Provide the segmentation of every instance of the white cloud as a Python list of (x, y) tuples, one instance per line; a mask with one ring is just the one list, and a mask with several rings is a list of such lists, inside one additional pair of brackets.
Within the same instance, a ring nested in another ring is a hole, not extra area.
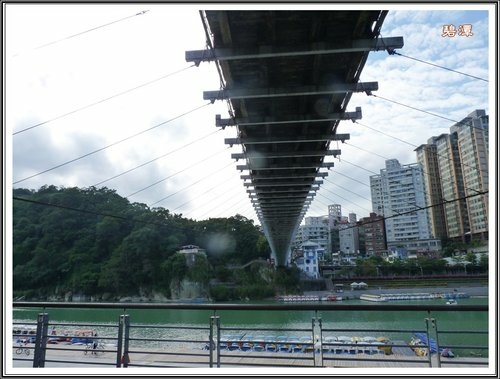
[[(68, 186), (89, 186), (129, 170), (130, 172), (102, 184), (125, 196), (155, 183), (159, 183), (132, 196), (129, 200), (150, 204), (165, 198), (155, 206), (161, 206), (193, 218), (224, 217), (238, 213), (256, 219), (240, 173), (230, 153), (241, 152), (241, 146), (226, 147), (223, 138), (236, 137), (236, 130), (230, 127), (215, 133), (215, 113), (228, 118), (226, 103), (216, 102), (172, 121), (167, 121), (207, 103), (202, 97), (203, 91), (219, 89), (220, 82), (214, 64), (203, 63), (167, 77), (163, 77), (191, 65), (184, 60), (185, 51), (205, 48), (205, 37), (197, 7), (184, 5), (148, 4), (62, 4), (24, 5), (7, 4), (6, 18), (7, 127), (12, 133), (54, 118), (58, 119), (13, 137), (13, 176), (15, 181), (88, 153), (155, 126), (163, 125), (74, 163), (24, 181), (15, 186), (37, 188), (45, 184)], [(347, 110), (362, 106), (364, 127), (349, 121), (340, 123), (339, 132), (351, 134), (351, 140), (338, 146), (343, 150), (340, 160), (326, 159), (335, 163), (308, 215), (327, 214), (326, 204), (341, 203), (345, 212), (353, 211), (363, 218), (370, 209), (369, 176), (384, 167), (384, 158), (396, 158), (405, 164), (416, 161), (412, 145), (424, 144), (429, 137), (447, 132), (452, 122), (375, 97), (354, 93)], [(382, 32), (383, 37), (404, 36), (405, 44), (400, 53), (487, 79), (488, 25), (486, 12), (423, 11), (390, 11), (385, 20)], [(375, 95), (459, 121), (476, 108), (488, 109), (488, 83), (381, 51), (371, 53), (361, 76), (361, 81), (378, 81), (380, 88)], [(441, 38), (442, 25), (472, 22), (474, 37)], [(90, 105), (156, 79), (157, 81), (94, 105)], [(124, 20), (81, 34), (77, 34), (120, 19)], [(137, 169), (131, 169), (156, 158), (154, 162)], [(147, 9), (147, 13), (135, 16), (139, 12)]]

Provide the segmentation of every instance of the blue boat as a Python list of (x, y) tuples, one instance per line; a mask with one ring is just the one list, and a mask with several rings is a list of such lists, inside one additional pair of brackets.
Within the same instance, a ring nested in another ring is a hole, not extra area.
[[(429, 348), (431, 354), (436, 353), (437, 351), (437, 345), (436, 341), (432, 338), (427, 338), (427, 334), (423, 332), (415, 332), (414, 335), (421, 342), (423, 346), (425, 346)], [(445, 347), (439, 347), (439, 353), (441, 356), (448, 357), (454, 357), (454, 355), (451, 350)]]
[(445, 293), (441, 296), (445, 299), (460, 299), (467, 298), (471, 297), (466, 293), (462, 292), (452, 292), (450, 293)]

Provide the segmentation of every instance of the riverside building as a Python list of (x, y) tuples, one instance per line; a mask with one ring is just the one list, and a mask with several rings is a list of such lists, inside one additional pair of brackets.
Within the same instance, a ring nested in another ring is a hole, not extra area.
[(383, 216), (378, 215), (372, 212), (369, 217), (365, 217), (360, 219), (358, 229), (364, 237), (364, 243), (366, 255), (370, 256), (375, 255), (382, 256), (387, 250), (386, 238), (385, 233), (385, 225)]
[(311, 242), (317, 244), (318, 248), (322, 249), (327, 252), (330, 252), (330, 245), (331, 247), (328, 220), (328, 216), (320, 216), (318, 217), (306, 217), (304, 221), (304, 225), (299, 226), (298, 231), (295, 238), (294, 247), (299, 248), (306, 242)]
[(385, 168), (380, 170), (380, 174), (369, 177), (372, 196), (372, 207), (373, 211), (385, 217), (385, 227), (387, 246), (389, 250), (404, 247), (412, 254), (420, 255), (437, 251), (441, 249), (440, 240), (434, 239), (429, 226), (429, 216), (426, 208), (427, 204), (424, 188), (422, 166), (418, 163), (402, 165), (397, 159), (386, 160)]
[(437, 237), (446, 237), (466, 242), (471, 238), (483, 240), (488, 239), (488, 194), (484, 192), (488, 191), (488, 135), (489, 119), (484, 110), (475, 110), (462, 120), (450, 127), (450, 133), (437, 136), (430, 138), (427, 144), (419, 146), (416, 150), (418, 162), (424, 167), (424, 185), (426, 190), (428, 203), (437, 206), (430, 208), (430, 223), (433, 234)]

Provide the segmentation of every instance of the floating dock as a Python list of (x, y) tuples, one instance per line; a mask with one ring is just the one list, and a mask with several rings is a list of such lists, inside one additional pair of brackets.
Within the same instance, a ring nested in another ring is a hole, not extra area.
[(460, 292), (453, 292), (451, 293), (414, 293), (382, 294), (364, 294), (360, 295), (360, 300), (376, 302), (394, 301), (401, 300), (418, 300), (441, 299), (451, 299), (466, 298), (470, 296), (466, 293)]

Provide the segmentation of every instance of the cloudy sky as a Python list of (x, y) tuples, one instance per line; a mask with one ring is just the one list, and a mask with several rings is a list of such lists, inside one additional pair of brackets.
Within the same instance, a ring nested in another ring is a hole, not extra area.
[[(214, 63), (202, 63), (198, 68), (185, 61), (185, 51), (205, 49), (205, 36), (197, 6), (159, 4), (84, 4), (5, 4), (5, 118), (8, 138), (6, 174), (14, 188), (39, 189), (43, 184), (70, 187), (105, 186), (134, 202), (163, 207), (190, 218), (228, 217), (238, 213), (257, 221), (236, 165), (230, 154), (241, 152), (240, 146), (225, 146), (224, 138), (236, 137), (236, 128), (218, 129), (215, 125), (215, 114), (228, 118), (226, 103), (203, 101), (203, 91), (220, 89), (220, 82)], [(361, 81), (378, 81), (377, 98), (354, 93), (348, 107), (349, 112), (361, 105), (364, 118), (357, 123), (342, 121), (338, 133), (350, 133), (352, 139), (338, 146), (342, 151), (341, 159), (326, 158), (335, 162), (306, 216), (325, 215), (329, 204), (340, 203), (344, 214), (352, 212), (363, 218), (371, 211), (369, 176), (378, 173), (388, 159), (396, 158), (403, 164), (416, 162), (414, 149), (432, 136), (448, 132), (453, 121), (460, 121), (475, 109), (485, 109), (492, 117), (493, 63), (493, 16), (484, 5), (468, 7), (458, 4), (452, 8), (407, 6), (391, 7), (382, 29), (382, 37), (403, 36), (405, 45), (398, 52), (408, 57), (372, 51), (361, 75)], [(443, 25), (471, 25), (470, 36), (443, 36)], [(467, 76), (419, 62), (415, 58), (474, 76)]]

